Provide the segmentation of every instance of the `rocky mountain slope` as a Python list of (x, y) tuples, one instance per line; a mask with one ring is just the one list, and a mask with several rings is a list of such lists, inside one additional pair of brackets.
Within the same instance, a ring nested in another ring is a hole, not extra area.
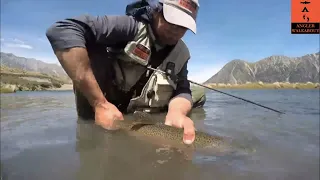
[(19, 57), (11, 53), (7, 53), (1, 52), (1, 65), (3, 65), (10, 68), (20, 69), (26, 71), (36, 72), (53, 76), (58, 77), (64, 79), (69, 79), (62, 67), (56, 64), (45, 63), (45, 62), (31, 58)]
[(236, 84), (243, 84), (247, 82), (256, 82), (260, 81), (266, 83), (282, 82), (297, 83), (303, 83), (308, 82), (319, 83), (319, 52), (312, 54), (308, 54), (301, 57), (296, 57), (292, 58), (285, 56), (271, 56), (263, 59), (254, 63), (250, 63), (239, 59), (233, 60), (225, 65), (221, 70), (206, 81), (205, 84), (213, 83)]

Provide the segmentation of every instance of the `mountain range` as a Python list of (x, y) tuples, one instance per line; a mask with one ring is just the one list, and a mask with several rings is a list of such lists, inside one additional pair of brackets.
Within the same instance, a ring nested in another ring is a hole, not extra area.
[[(244, 60), (238, 59), (233, 60), (226, 64), (222, 69), (207, 80), (204, 84), (216, 83), (233, 84), (243, 84), (247, 82), (259, 82), (259, 81), (267, 83), (280, 82), (287, 82), (291, 83), (302, 82), (302, 83), (307, 82), (319, 83), (319, 53), (309, 54), (299, 57), (289, 57), (282, 55), (276, 55), (265, 58), (256, 62), (248, 62)], [(1, 64), (11, 68), (21, 69), (27, 71), (37, 72), (54, 76), (70, 80), (63, 68), (57, 64), (52, 64), (31, 58), (20, 57), (10, 53), (1, 52)]]
[(19, 57), (11, 53), (7, 53), (1, 52), (1, 65), (11, 68), (21, 69), (22, 70), (32, 72), (36, 72), (49, 75), (51, 76), (58, 77), (62, 79), (68, 79), (70, 82), (70, 78), (67, 75), (63, 68), (60, 65), (56, 64), (43, 62), (43, 61), (32, 58)]
[(319, 52), (317, 53), (309, 54), (299, 57), (289, 57), (282, 55), (276, 55), (265, 58), (256, 62), (248, 62), (244, 60), (238, 59), (233, 60), (228, 63), (219, 71), (206, 81), (205, 80), (205, 84), (215, 83), (234, 84), (243, 84), (247, 82), (258, 82), (260, 81), (266, 83), (282, 82), (295, 83), (303, 83), (308, 82), (319, 83)]
[(20, 69), (27, 71), (32, 71), (42, 73), (59, 76), (65, 76), (66, 74), (62, 67), (56, 64), (52, 64), (43, 62), (43, 61), (32, 58), (28, 58), (22, 57), (17, 56), (11, 53), (7, 53), (1, 52), (1, 64), (11, 68), (15, 68)]

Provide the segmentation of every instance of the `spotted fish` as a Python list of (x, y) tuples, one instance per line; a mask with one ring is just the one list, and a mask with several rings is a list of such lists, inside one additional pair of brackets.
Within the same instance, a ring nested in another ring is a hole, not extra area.
[(134, 115), (135, 119), (131, 121), (126, 120), (117, 122), (118, 128), (125, 130), (131, 134), (142, 137), (147, 137), (153, 142), (165, 144), (175, 147), (180, 148), (186, 148), (203, 151), (208, 151), (222, 153), (235, 152), (235, 148), (232, 144), (232, 140), (226, 137), (215, 135), (200, 131), (195, 131), (195, 140), (191, 145), (187, 145), (183, 143), (183, 129), (165, 125), (166, 124), (158, 123), (151, 120), (152, 116), (149, 114), (141, 112), (135, 112)]

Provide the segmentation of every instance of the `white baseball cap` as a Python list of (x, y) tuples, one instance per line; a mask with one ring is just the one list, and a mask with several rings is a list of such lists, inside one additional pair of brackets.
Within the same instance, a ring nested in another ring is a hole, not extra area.
[(187, 28), (193, 32), (195, 35), (197, 30), (196, 25), (196, 18), (198, 13), (199, 5), (198, 0), (159, 0), (159, 2), (163, 3), (163, 13), (165, 20), (172, 24), (175, 24)]

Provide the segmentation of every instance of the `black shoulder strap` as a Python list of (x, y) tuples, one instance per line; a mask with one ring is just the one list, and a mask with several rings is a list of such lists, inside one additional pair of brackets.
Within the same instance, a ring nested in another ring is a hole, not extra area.
[(141, 0), (134, 2), (127, 5), (126, 8), (126, 12), (125, 10), (126, 15), (135, 17), (136, 19), (143, 20), (149, 22), (150, 22), (151, 18), (152, 18), (151, 15), (152, 9), (148, 1), (146, 0)]

